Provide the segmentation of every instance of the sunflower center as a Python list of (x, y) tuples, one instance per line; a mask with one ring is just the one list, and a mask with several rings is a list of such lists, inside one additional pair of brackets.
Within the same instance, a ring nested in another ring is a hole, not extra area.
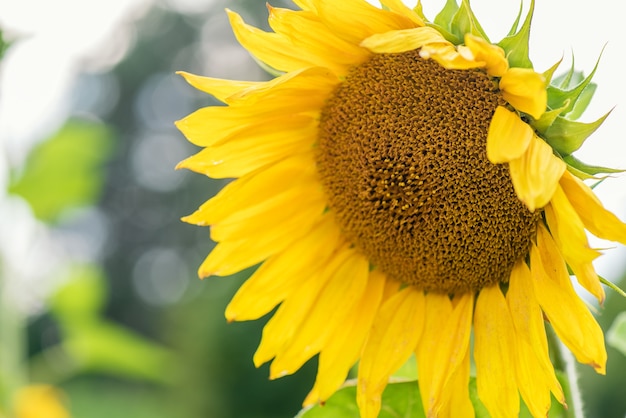
[(430, 291), (452, 293), (475, 291), (485, 286), (507, 281), (514, 262), (526, 255), (539, 215), (531, 213), (516, 197), (508, 172), (508, 164), (491, 164), (486, 157), (486, 140), (490, 121), (497, 106), (506, 104), (492, 79), (480, 70), (448, 70), (431, 60), (420, 59), (417, 50), (399, 54), (381, 54), (354, 68), (329, 99), (323, 109), (319, 129), (317, 163), (322, 183), (328, 195), (329, 203), (345, 236), (377, 267), (389, 276)]

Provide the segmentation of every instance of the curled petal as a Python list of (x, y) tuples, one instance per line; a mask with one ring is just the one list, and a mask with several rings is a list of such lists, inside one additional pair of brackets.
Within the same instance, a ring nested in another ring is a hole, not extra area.
[(502, 77), (509, 68), (508, 62), (503, 49), (496, 45), (491, 44), (482, 38), (471, 34), (465, 34), (465, 44), (472, 53), (476, 61), (481, 61), (485, 63), (485, 69), (490, 76), (498, 77)]
[(517, 114), (508, 110), (504, 107), (498, 105), (493, 116), (489, 127), (487, 139), (487, 157), (493, 164), (508, 162), (520, 157), (527, 149), (534, 135), (532, 128), (527, 124), (521, 120)]
[(538, 208), (544, 207), (551, 199), (558, 185), (559, 180), (566, 169), (565, 163), (553, 154), (552, 148), (540, 138), (533, 135), (533, 139), (531, 140), (527, 151), (520, 157), (509, 162), (510, 173), (513, 185), (518, 197), (532, 211)]
[(547, 94), (544, 77), (530, 69), (522, 68), (510, 68), (506, 73), (502, 75), (499, 85), (505, 100), (518, 110), (528, 114), (535, 119), (539, 119), (546, 110), (547, 104)]
[(431, 43), (443, 43), (447, 42), (443, 36), (436, 30), (430, 27), (420, 27), (408, 29), (398, 30), (373, 35), (365, 39), (361, 44), (362, 47), (366, 48), (375, 53), (398, 53), (415, 50)]

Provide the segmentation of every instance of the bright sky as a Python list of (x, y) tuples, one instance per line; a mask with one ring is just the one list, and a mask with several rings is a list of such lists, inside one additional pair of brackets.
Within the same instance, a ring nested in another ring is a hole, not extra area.
[[(69, 93), (76, 76), (81, 70), (104, 71), (119, 60), (132, 44), (134, 20), (145, 12), (153, 0), (0, 0), (0, 26), (9, 32), (26, 35), (20, 45), (10, 50), (0, 69), (0, 138), (12, 162), (21, 161), (34, 141), (63, 121), (67, 115)], [(531, 39), (531, 56), (538, 71), (543, 71), (564, 56), (563, 71), (570, 65), (572, 51), (576, 58), (576, 68), (591, 72), (602, 47), (606, 46), (595, 80), (599, 85), (595, 99), (582, 120), (593, 121), (615, 106), (614, 111), (606, 122), (580, 151), (578, 157), (589, 163), (626, 168), (626, 139), (624, 135), (626, 119), (626, 83), (623, 64), (623, 20), (626, 4), (612, 0), (537, 0)], [(472, 0), (472, 6), (479, 19), (494, 42), (504, 36), (518, 11), (518, 0)], [(621, 219), (626, 219), (626, 174), (617, 179), (608, 181), (596, 189), (606, 206), (618, 213)], [(601, 274), (612, 275), (606, 271), (614, 267), (625, 267), (626, 251), (622, 246), (618, 251), (609, 251), (607, 257), (602, 257), (597, 266)], [(167, 0), (171, 4), (189, 10), (201, 3), (205, 6), (220, 0)], [(422, 0), (427, 15), (432, 18), (443, 5), (445, 0)], [(241, 2), (230, 0), (221, 2), (232, 8), (243, 7)], [(0, 187), (3, 182), (4, 170), (0, 165)], [(259, 8), (264, 8), (264, 2), (259, 0)]]

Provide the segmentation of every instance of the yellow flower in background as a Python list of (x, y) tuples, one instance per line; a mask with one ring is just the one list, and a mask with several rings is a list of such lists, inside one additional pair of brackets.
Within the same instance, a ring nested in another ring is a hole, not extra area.
[(200, 109), (176, 124), (189, 140), (204, 149), (178, 165), (215, 178), (236, 178), (184, 221), (211, 227), (211, 236), (218, 244), (199, 269), (200, 276), (225, 276), (262, 263), (229, 304), (225, 315), (229, 321), (255, 320), (280, 306), (265, 328), (253, 362), (258, 366), (271, 360), (271, 379), (294, 373), (309, 359), (319, 353), (318, 376), (304, 405), (325, 401), (343, 384), (351, 367), (359, 360), (357, 398), (362, 418), (377, 417), (387, 380), (412, 354), (416, 355), (422, 400), (428, 417), (474, 417), (469, 395), (470, 355), (475, 360), (478, 395), (494, 418), (518, 415), (520, 395), (535, 417), (546, 417), (552, 393), (560, 403), (566, 402), (549, 357), (544, 318), (579, 361), (605, 373), (606, 355), (602, 331), (573, 288), (568, 267), (583, 287), (602, 302), (605, 294), (591, 262), (601, 253), (589, 246), (585, 229), (601, 238), (626, 243), (626, 225), (603, 207), (584, 180), (615, 170), (585, 165), (572, 155), (605, 118), (589, 124), (575, 121), (589, 101), (590, 79), (573, 70), (559, 78), (552, 78), (558, 64), (542, 74), (534, 70), (528, 56), (528, 37), (534, 2), (521, 26), (519, 17), (507, 37), (495, 44), (489, 40), (465, 0), (459, 5), (450, 0), (431, 23), (418, 6), (411, 10), (399, 0), (384, 0), (382, 10), (360, 0), (294, 0), (300, 11), (269, 7), (271, 33), (247, 25), (238, 14), (228, 11), (237, 40), (278, 77), (268, 82), (229, 81), (182, 73), (188, 83), (227, 104)]
[(69, 418), (70, 416), (62, 400), (62, 394), (59, 390), (52, 386), (43, 384), (33, 384), (22, 388), (16, 394), (14, 401), (15, 417), (18, 418)]

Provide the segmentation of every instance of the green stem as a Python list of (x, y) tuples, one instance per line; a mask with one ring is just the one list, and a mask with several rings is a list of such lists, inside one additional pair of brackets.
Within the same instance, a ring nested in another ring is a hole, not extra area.
[(578, 382), (579, 378), (577, 370), (577, 364), (572, 354), (553, 332), (547, 332), (550, 345), (553, 349), (553, 363), (556, 369), (561, 371), (567, 379), (567, 385), (563, 387), (568, 405), (566, 412), (566, 418), (584, 418), (583, 405), (580, 388)]
[(558, 341), (557, 347), (563, 361), (563, 370), (566, 374), (569, 382), (570, 398), (571, 405), (569, 405), (569, 409), (572, 418), (584, 418), (583, 403), (579, 383), (579, 378), (577, 370), (577, 364), (575, 359), (571, 353), (562, 342)]

